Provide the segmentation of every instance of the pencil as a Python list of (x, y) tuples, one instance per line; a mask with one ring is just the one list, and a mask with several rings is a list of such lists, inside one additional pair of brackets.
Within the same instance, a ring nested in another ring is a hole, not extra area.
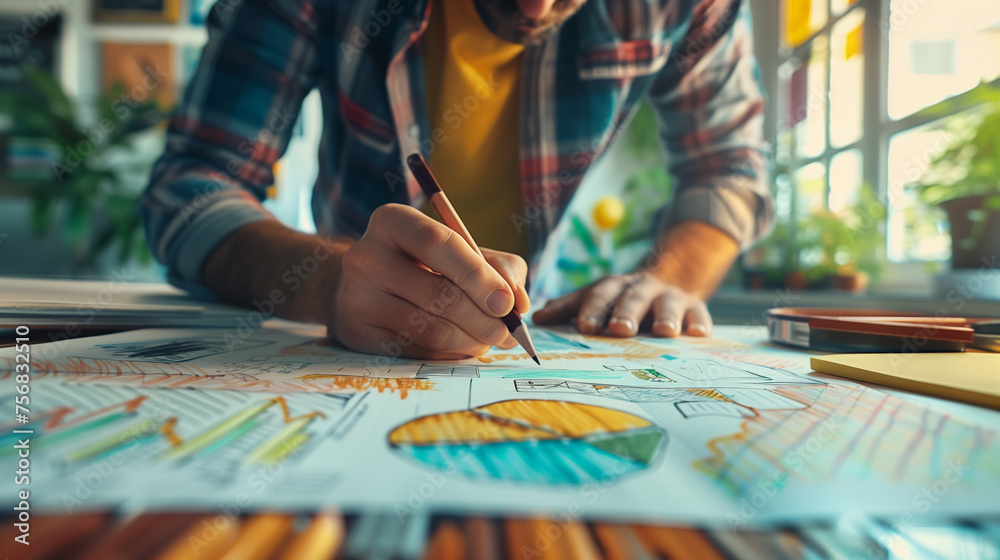
[[(410, 169), (431, 205), (437, 212), (446, 225), (461, 236), (481, 257), (485, 257), (442, 189), (423, 157), (418, 152), (407, 157), (407, 163)], [(512, 309), (502, 320), (510, 333), (536, 363), (540, 364), (529, 333), (516, 309)]]
[(183, 513), (149, 513), (137, 515), (126, 521), (113, 532), (100, 539), (73, 557), (81, 560), (146, 560), (170, 545), (191, 523), (191, 516)]
[(114, 522), (112, 514), (102, 512), (80, 514), (48, 515), (39, 517), (31, 526), (29, 546), (25, 546), (12, 540), (18, 533), (12, 523), (1, 533), (4, 538), (0, 543), (0, 557), (11, 557), (13, 551), (17, 551), (17, 558), (24, 560), (47, 560), (69, 557), (82, 548), (105, 537), (113, 528)]
[(239, 533), (241, 522), (239, 518), (226, 516), (221, 515), (200, 515), (194, 516), (193, 521), (186, 531), (182, 532), (168, 547), (155, 557), (155, 560), (190, 560), (194, 558), (205, 560), (216, 560), (232, 547)]
[(428, 543), (423, 556), (423, 560), (464, 560), (467, 556), (467, 544), (465, 536), (454, 521), (446, 520), (440, 524)]
[(243, 523), (240, 531), (230, 549), (224, 553), (220, 560), (266, 560), (279, 550), (291, 534), (294, 516), (285, 514), (267, 512), (252, 515)]
[(300, 533), (294, 536), (291, 542), (280, 555), (280, 560), (326, 560), (334, 557), (339, 549), (344, 536), (344, 524), (343, 517), (338, 513), (319, 513), (313, 516), (308, 527)]

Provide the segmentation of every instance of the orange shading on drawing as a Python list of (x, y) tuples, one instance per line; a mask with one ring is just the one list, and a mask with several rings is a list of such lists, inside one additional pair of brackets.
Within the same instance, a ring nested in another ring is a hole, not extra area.
[(550, 484), (578, 484), (608, 480), (647, 469), (659, 454), (666, 440), (666, 431), (643, 418), (615, 409), (566, 401), (522, 400), (503, 401), (470, 409), (429, 415), (412, 420), (391, 431), (388, 436), (389, 443), (400, 452), (435, 468), (455, 471), (471, 478), (491, 478), (514, 482), (528, 482)]
[(327, 392), (333, 391), (342, 392), (360, 392), (372, 389), (376, 390), (380, 393), (387, 391), (391, 393), (399, 392), (401, 399), (406, 399), (409, 391), (418, 391), (431, 390), (435, 384), (428, 380), (411, 378), (377, 378), (323, 374), (310, 374), (296, 378), (302, 381), (307, 382), (319, 381), (320, 383), (312, 386), (316, 388), (323, 387), (322, 391)]

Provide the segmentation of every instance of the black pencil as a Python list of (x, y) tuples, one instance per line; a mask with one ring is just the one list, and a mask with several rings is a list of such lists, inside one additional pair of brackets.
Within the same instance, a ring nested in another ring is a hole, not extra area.
[[(433, 208), (437, 211), (444, 223), (463, 238), (481, 257), (485, 257), (440, 186), (423, 157), (418, 152), (407, 157), (407, 163), (409, 167)], [(501, 319), (511, 334), (536, 363), (540, 364), (529, 333), (516, 309), (512, 309), (508, 314)]]

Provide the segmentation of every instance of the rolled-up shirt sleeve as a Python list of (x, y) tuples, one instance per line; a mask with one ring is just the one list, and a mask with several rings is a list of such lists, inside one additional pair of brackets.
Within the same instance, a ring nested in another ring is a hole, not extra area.
[(677, 223), (686, 220), (704, 221), (728, 233), (744, 250), (766, 234), (774, 218), (773, 200), (768, 187), (767, 149), (763, 136), (764, 97), (758, 77), (758, 68), (753, 54), (748, 6), (738, 0), (704, 0), (696, 8), (690, 29), (681, 43), (675, 46), (670, 59), (654, 80), (647, 98), (657, 116), (659, 134), (675, 187), (672, 201), (658, 212), (653, 233), (658, 236)]
[(170, 281), (184, 288), (199, 288), (203, 263), (216, 246), (236, 229), (254, 222), (276, 219), (260, 205), (274, 181), (272, 167), (285, 151), (303, 100), (317, 82), (321, 66), (317, 52), (314, 5), (308, 0), (220, 0), (209, 14), (207, 25), (209, 38), (196, 71), (186, 89), (182, 103), (168, 126), (165, 152), (153, 167), (150, 182), (140, 200), (138, 208), (152, 254), (167, 267)]

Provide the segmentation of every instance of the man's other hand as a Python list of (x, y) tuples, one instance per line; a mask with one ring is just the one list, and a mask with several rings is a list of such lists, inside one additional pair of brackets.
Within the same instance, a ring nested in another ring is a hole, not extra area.
[(562, 297), (550, 301), (533, 315), (533, 322), (540, 324), (553, 324), (567, 322), (575, 317), (575, 324), (582, 334), (600, 334), (606, 326), (611, 335), (623, 337), (635, 336), (641, 330), (651, 330), (652, 334), (663, 337), (674, 337), (684, 333), (695, 336), (710, 336), (712, 329), (712, 320), (704, 301), (676, 286), (663, 282), (647, 271), (639, 271), (631, 274), (607, 276), (581, 289)]
[(739, 245), (722, 230), (703, 222), (686, 221), (678, 224), (667, 232), (648, 256), (631, 274), (607, 276), (573, 293), (551, 301), (532, 316), (533, 322), (540, 324), (564, 323), (575, 317), (576, 326), (583, 334), (599, 334), (605, 329), (614, 336), (629, 337), (648, 329), (654, 336), (673, 337), (680, 335), (709, 336), (714, 325), (705, 303), (715, 291), (739, 253)]

